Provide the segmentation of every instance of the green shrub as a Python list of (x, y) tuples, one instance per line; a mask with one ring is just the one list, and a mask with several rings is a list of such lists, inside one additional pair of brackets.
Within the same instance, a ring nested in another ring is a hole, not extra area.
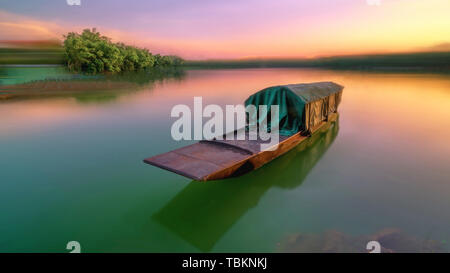
[(72, 71), (85, 72), (93, 74), (98, 73), (108, 72), (112, 73), (134, 71), (141, 71), (150, 68), (177, 66), (182, 64), (183, 60), (176, 56), (169, 56), (153, 55), (147, 49), (143, 49), (119, 43), (112, 43), (109, 37), (102, 36), (94, 29), (86, 29), (80, 34), (73, 32), (68, 33), (65, 37), (64, 43), (65, 57), (68, 68)]

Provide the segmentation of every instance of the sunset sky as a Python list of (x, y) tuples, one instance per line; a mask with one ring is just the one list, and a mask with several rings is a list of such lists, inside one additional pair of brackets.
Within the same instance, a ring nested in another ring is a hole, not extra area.
[(310, 57), (349, 54), (421, 51), (436, 48), (450, 47), (450, 0), (265, 0), (126, 0), (122, 1), (104, 0), (81, 0), (81, 6), (70, 6), (63, 0), (44, 0), (20, 1), (0, 0), (0, 40), (36, 40), (61, 38), (64, 33), (93, 27), (114, 40), (149, 48), (152, 52), (166, 54), (176, 54), (187, 59), (240, 58), (255, 57)]

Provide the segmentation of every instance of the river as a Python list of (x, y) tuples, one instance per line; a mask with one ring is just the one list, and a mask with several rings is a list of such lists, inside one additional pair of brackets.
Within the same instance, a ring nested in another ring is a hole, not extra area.
[[(59, 96), (36, 96), (0, 101), (0, 252), (66, 252), (67, 241), (79, 241), (82, 252), (264, 252), (309, 251), (364, 252), (368, 240), (377, 239), (384, 248), (399, 251), (449, 251), (450, 236), (450, 76), (441, 74), (393, 73), (299, 69), (219, 69), (215, 70), (188, 70), (182, 77), (133, 86), (121, 85), (119, 92), (106, 96), (99, 90), (92, 91), (92, 97), (70, 93)], [(175, 119), (170, 117), (172, 106), (179, 104), (193, 105), (193, 96), (202, 96), (204, 104), (239, 104), (257, 90), (273, 85), (317, 81), (333, 81), (344, 86), (339, 121), (327, 131), (260, 169), (240, 177), (214, 182), (200, 183), (143, 163), (144, 158), (192, 143), (172, 140), (170, 128)], [(16, 77), (18, 83), (22, 83), (19, 72), (8, 78), (8, 85)]]

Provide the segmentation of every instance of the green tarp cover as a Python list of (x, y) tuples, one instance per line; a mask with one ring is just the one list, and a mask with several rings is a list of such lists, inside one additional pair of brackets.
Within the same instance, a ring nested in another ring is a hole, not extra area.
[(252, 95), (245, 101), (245, 105), (255, 105), (258, 110), (260, 105), (268, 105), (268, 111), (265, 116), (251, 117), (251, 120), (257, 120), (259, 126), (266, 119), (269, 132), (270, 130), (270, 106), (275, 105), (279, 105), (279, 134), (288, 136), (303, 130), (307, 130), (320, 121), (330, 112), (335, 112), (339, 103), (343, 87), (333, 82), (315, 82), (317, 83), (295, 84), (283, 85), (266, 88)]

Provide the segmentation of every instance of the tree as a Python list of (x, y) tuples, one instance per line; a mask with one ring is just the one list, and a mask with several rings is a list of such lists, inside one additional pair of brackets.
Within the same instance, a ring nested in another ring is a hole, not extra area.
[(72, 71), (85, 72), (93, 74), (107, 72), (114, 73), (132, 71), (140, 71), (155, 67), (164, 67), (181, 65), (184, 61), (176, 56), (170, 56), (152, 55), (148, 49), (143, 49), (119, 43), (113, 43), (110, 38), (103, 36), (93, 28), (92, 30), (86, 29), (80, 34), (71, 32), (64, 36), (64, 42), (65, 56), (68, 68)]

